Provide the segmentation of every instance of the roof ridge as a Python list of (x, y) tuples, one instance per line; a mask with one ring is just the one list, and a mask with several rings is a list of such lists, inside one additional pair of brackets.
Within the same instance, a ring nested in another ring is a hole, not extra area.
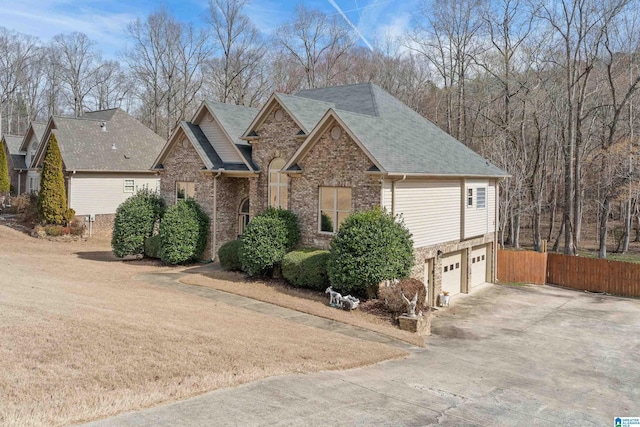
[(359, 86), (370, 85), (368, 86), (375, 85), (373, 82), (369, 81), (370, 82), (353, 83), (340, 85), (324, 86), (326, 87), (315, 88), (303, 89), (298, 92), (312, 91), (315, 91), (322, 90), (330, 88), (347, 87)]

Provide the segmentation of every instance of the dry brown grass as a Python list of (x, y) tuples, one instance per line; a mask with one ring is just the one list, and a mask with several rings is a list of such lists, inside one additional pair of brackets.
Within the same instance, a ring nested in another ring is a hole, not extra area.
[(186, 284), (209, 287), (227, 292), (249, 297), (258, 300), (297, 310), (302, 312), (371, 330), (406, 342), (417, 346), (424, 347), (424, 337), (399, 329), (391, 324), (388, 318), (383, 318), (358, 310), (348, 312), (327, 306), (328, 297), (311, 292), (294, 288), (289, 288), (259, 281), (246, 282), (244, 274), (220, 271), (213, 271), (209, 269), (196, 268), (191, 270), (194, 274), (181, 278), (180, 281)]
[(132, 277), (140, 273), (164, 269), (153, 265), (117, 261), (112, 257), (106, 240), (61, 243), (34, 239), (0, 225), (0, 425), (61, 425), (99, 418), (273, 375), (355, 367), (405, 355), (402, 350), (379, 344), (350, 339), (344, 336), (233, 307), (195, 296), (134, 281)]

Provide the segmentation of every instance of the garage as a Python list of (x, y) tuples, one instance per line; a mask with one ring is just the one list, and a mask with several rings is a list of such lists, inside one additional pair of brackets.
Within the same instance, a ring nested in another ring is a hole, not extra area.
[(447, 291), (451, 295), (455, 295), (461, 292), (462, 274), (462, 252), (454, 253), (442, 257), (442, 291)]
[(476, 286), (480, 285), (486, 282), (487, 272), (487, 246), (480, 246), (482, 247), (473, 248), (470, 257), (469, 262), (471, 266), (471, 279), (470, 284), (472, 288)]

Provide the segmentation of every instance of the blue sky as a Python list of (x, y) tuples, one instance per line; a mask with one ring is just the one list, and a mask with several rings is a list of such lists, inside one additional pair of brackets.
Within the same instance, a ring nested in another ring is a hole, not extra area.
[[(164, 0), (163, 2), (131, 0), (108, 0), (104, 1), (76, 0), (0, 0), (0, 21), (3, 27), (39, 37), (42, 41), (47, 41), (57, 34), (78, 31), (85, 33), (94, 40), (108, 57), (112, 57), (125, 48), (127, 42), (124, 29), (128, 23), (138, 18), (143, 18), (163, 4), (182, 20), (191, 22), (199, 26), (204, 25), (203, 19), (208, 7), (208, 0)], [(302, 2), (306, 7), (318, 9), (330, 14), (339, 14), (338, 8), (356, 26), (364, 38), (373, 45), (375, 38), (381, 39), (386, 34), (398, 37), (409, 25), (411, 13), (418, 7), (420, 0), (307, 0)], [(291, 18), (298, 0), (252, 0), (246, 11), (263, 33), (268, 34)]]

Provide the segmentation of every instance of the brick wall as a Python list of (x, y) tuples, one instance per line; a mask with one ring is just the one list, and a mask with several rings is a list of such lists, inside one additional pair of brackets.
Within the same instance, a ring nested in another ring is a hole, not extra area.
[[(472, 248), (494, 242), (494, 233), (489, 233), (472, 239), (451, 241), (429, 246), (414, 249), (414, 259), (415, 263), (410, 276), (424, 282), (424, 272), (425, 264), (430, 261), (432, 270), (431, 275), (431, 279), (433, 286), (433, 291), (428, 296), (430, 305), (435, 305), (437, 296), (442, 290), (442, 270), (443, 272), (442, 258), (448, 254), (456, 252), (462, 251), (462, 264), (466, 266), (462, 279), (467, 285), (466, 291), (468, 292), (471, 278), (471, 269), (472, 267), (468, 261), (471, 257), (471, 252)], [(488, 250), (487, 257), (487, 268), (489, 271), (489, 277), (494, 278), (493, 264), (491, 255), (494, 247), (491, 245)], [(438, 256), (438, 250), (442, 251), (442, 255)]]
[(374, 164), (349, 136), (344, 130), (338, 139), (333, 139), (330, 132), (335, 124), (331, 124), (305, 156), (299, 163), (303, 173), (292, 175), (290, 190), (291, 210), (299, 216), (302, 234), (302, 245), (327, 248), (333, 235), (319, 232), (318, 218), (319, 214), (319, 187), (323, 186), (336, 187), (350, 187), (352, 191), (352, 211), (366, 210), (381, 204), (381, 184), (378, 177), (364, 173)]
[(211, 221), (208, 243), (203, 255), (203, 259), (209, 259), (212, 257), (211, 244), (211, 235), (213, 228), (213, 179), (212, 174), (203, 172), (205, 165), (193, 146), (188, 143), (186, 149), (182, 143), (182, 139), (179, 139), (163, 163), (164, 171), (161, 177), (160, 192), (168, 207), (176, 203), (176, 182), (181, 181), (194, 182), (195, 192), (194, 198), (208, 215)]
[[(256, 130), (260, 137), (259, 140), (252, 141), (252, 158), (254, 163), (258, 166), (261, 171), (257, 178), (252, 178), (250, 185), (250, 212), (251, 218), (268, 207), (268, 171), (269, 165), (273, 159), (279, 157), (287, 160), (292, 157), (295, 152), (300, 146), (303, 140), (296, 135), (301, 129), (288, 114), (285, 113), (283, 118), (278, 122), (274, 117), (274, 111), (280, 107), (276, 106), (267, 114), (267, 118), (260, 124)], [(289, 188), (289, 196), (291, 196), (291, 188)]]
[(222, 176), (218, 178), (217, 189), (218, 196), (217, 205), (217, 225), (216, 252), (226, 242), (237, 239), (238, 235), (238, 217), (240, 205), (243, 200), (249, 196), (249, 179), (245, 178), (234, 178)]

